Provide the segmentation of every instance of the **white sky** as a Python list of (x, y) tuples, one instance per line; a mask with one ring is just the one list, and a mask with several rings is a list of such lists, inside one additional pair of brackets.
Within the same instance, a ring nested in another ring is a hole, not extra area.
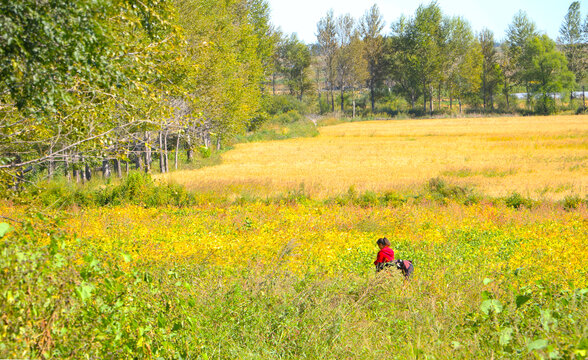
[[(493, 31), (496, 40), (500, 42), (505, 36), (505, 32), (513, 17), (520, 10), (524, 10), (540, 31), (548, 35), (555, 40), (559, 34), (559, 28), (569, 7), (573, 0), (438, 0), (439, 5), (445, 15), (461, 16), (468, 20), (474, 31), (478, 32), (485, 27)], [(285, 33), (297, 33), (299, 38), (308, 43), (316, 43), (316, 26), (320, 18), (325, 16), (329, 9), (333, 9), (336, 16), (348, 13), (357, 19), (361, 17), (374, 3), (378, 5), (386, 23), (384, 31), (390, 34), (390, 25), (396, 21), (402, 14), (412, 17), (419, 4), (429, 4), (431, 1), (389, 0), (373, 0), (369, 1), (349, 0), (268, 0), (271, 10), (271, 16), (273, 24), (280, 27)], [(583, 22), (588, 11), (588, 0), (580, 0)]]

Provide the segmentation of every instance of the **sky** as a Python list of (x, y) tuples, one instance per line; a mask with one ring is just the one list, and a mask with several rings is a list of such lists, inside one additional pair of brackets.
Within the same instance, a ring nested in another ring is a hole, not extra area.
[[(329, 9), (333, 9), (336, 16), (348, 13), (358, 20), (373, 4), (377, 4), (385, 20), (385, 33), (390, 33), (390, 25), (398, 20), (401, 15), (412, 16), (420, 4), (428, 5), (431, 1), (389, 0), (373, 0), (369, 1), (353, 0), (267, 0), (271, 9), (272, 23), (286, 33), (297, 33), (298, 37), (307, 44), (316, 42), (316, 29), (318, 21), (326, 14)], [(513, 16), (520, 10), (524, 10), (531, 20), (535, 22), (539, 31), (546, 34), (555, 40), (559, 35), (559, 29), (569, 7), (573, 0), (438, 0), (437, 2), (445, 15), (456, 16), (461, 16), (468, 20), (474, 31), (478, 32), (485, 28), (492, 30), (497, 41), (503, 40), (508, 26), (512, 21)], [(582, 17), (584, 21), (588, 12), (588, 0), (580, 0)]]

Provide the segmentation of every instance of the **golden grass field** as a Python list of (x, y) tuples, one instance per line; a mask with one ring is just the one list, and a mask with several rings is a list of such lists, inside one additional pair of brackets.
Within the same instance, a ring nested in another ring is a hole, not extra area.
[(318, 137), (242, 144), (223, 155), (222, 164), (197, 170), (176, 172), (164, 176), (166, 180), (182, 184), (193, 190), (222, 192), (228, 195), (248, 193), (259, 196), (269, 196), (286, 190), (299, 189), (303, 185), (306, 192), (315, 197), (325, 197), (347, 191), (353, 185), (357, 191), (413, 190), (423, 186), (430, 178), (441, 177), (455, 184), (473, 186), (476, 191), (489, 196), (504, 196), (516, 191), (525, 196), (537, 199), (561, 199), (571, 194), (585, 197), (588, 193), (588, 116), (551, 116), (547, 117), (522, 117), (404, 120), (358, 122), (322, 127)]

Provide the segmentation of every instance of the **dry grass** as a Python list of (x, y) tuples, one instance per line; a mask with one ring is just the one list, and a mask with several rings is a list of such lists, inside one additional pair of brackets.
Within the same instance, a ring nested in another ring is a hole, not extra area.
[(343, 192), (353, 185), (357, 191), (409, 190), (421, 187), (431, 178), (441, 176), (456, 184), (474, 186), (479, 192), (492, 196), (502, 196), (516, 191), (526, 196), (536, 198), (560, 199), (568, 195), (587, 196), (588, 189), (588, 116), (553, 116), (548, 117), (484, 118), (380, 121), (349, 123), (321, 128), (319, 137), (258, 143), (242, 144), (225, 154), (221, 165), (190, 171), (175, 172), (165, 176), (167, 180), (186, 185), (189, 189), (211, 191), (234, 195), (246, 193), (259, 196), (269, 196), (286, 190), (299, 189), (302, 183), (306, 192), (315, 197), (324, 197)]

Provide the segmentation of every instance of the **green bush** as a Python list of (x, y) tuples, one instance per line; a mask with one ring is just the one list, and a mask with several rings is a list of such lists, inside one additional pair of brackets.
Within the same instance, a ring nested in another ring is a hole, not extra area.
[(510, 207), (517, 209), (519, 209), (523, 207), (528, 208), (532, 208), (534, 202), (530, 199), (525, 198), (518, 193), (517, 192), (513, 192), (510, 196), (505, 199), (505, 204)]
[(576, 209), (585, 202), (584, 201), (581, 197), (580, 197), (576, 195), (572, 196), (567, 196), (563, 199), (562, 203), (563, 207), (567, 210)]

